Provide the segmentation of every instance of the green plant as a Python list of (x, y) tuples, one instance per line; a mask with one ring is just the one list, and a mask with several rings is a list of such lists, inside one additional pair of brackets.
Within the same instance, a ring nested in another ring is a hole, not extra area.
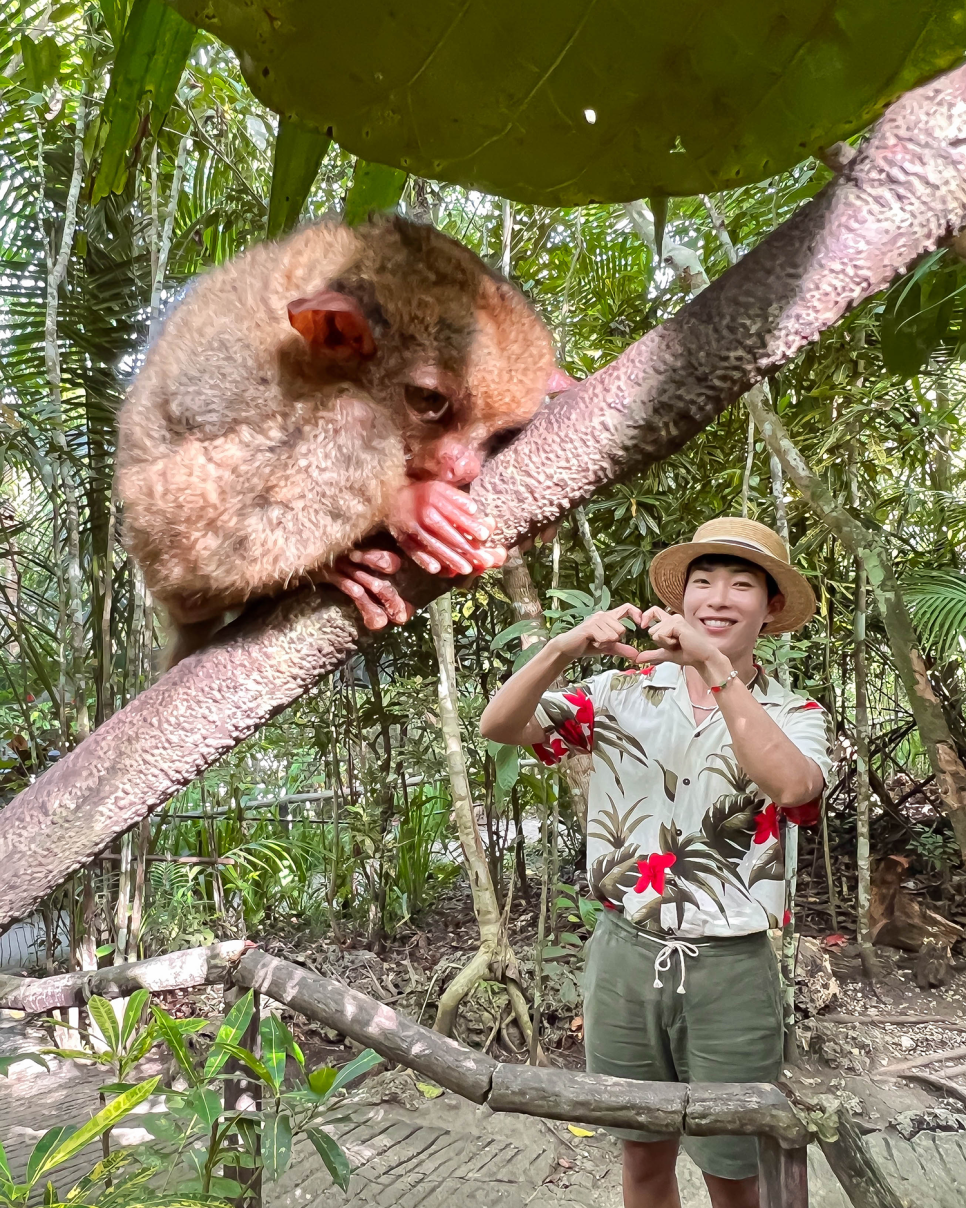
[[(371, 1049), (364, 1052), (340, 1070), (326, 1066), (307, 1071), (304, 1056), (287, 1026), (274, 1014), (262, 1019), (259, 1026), (260, 1056), (239, 1044), (254, 1015), (251, 991), (232, 1007), (219, 1029), (203, 1067), (196, 1066), (183, 1041), (183, 1021), (177, 1021), (157, 1005), (151, 1006), (159, 1036), (166, 1042), (187, 1085), (185, 1091), (166, 1090), (168, 1113), (145, 1116), (144, 1123), (155, 1142), (143, 1149), (142, 1160), (147, 1164), (171, 1157), (164, 1187), (173, 1179), (179, 1192), (190, 1194), (240, 1196), (244, 1191), (237, 1181), (216, 1174), (222, 1164), (251, 1169), (261, 1166), (270, 1179), (277, 1179), (290, 1164), (294, 1139), (303, 1132), (315, 1147), (335, 1183), (345, 1191), (351, 1174), (348, 1159), (336, 1141), (322, 1130), (322, 1125), (344, 1122), (352, 1117), (329, 1115), (333, 1099), (341, 1089), (381, 1060)], [(266, 1100), (261, 1110), (226, 1108), (216, 1087), (226, 1079), (253, 1076)], [(300, 1073), (293, 1081), (286, 1082), (286, 1063), (291, 1055)], [(230, 1057), (245, 1067), (248, 1073), (227, 1073), (224, 1068)]]
[[(26, 1169), (21, 1180), (15, 1178), (9, 1166), (4, 1149), (0, 1144), (0, 1203), (11, 1206), (28, 1205), (35, 1188), (44, 1185), (43, 1202), (46, 1208), (53, 1208), (61, 1203), (49, 1176), (58, 1168), (111, 1128), (152, 1094), (160, 1079), (156, 1077), (129, 1088), (82, 1125), (62, 1125), (49, 1129), (36, 1144), (28, 1158)], [(110, 1179), (111, 1174), (125, 1164), (121, 1155), (115, 1155), (114, 1162), (109, 1159), (98, 1164), (91, 1173), (68, 1193), (65, 1202), (82, 1206), (89, 1203), (105, 1204), (105, 1198), (91, 1199), (88, 1194), (96, 1184)], [(118, 1187), (111, 1203), (117, 1204)]]
[(909, 846), (916, 854), (927, 868), (947, 875), (959, 862), (959, 846), (951, 831), (939, 829), (941, 824), (937, 823), (929, 827), (921, 826), (915, 827), (909, 841)]

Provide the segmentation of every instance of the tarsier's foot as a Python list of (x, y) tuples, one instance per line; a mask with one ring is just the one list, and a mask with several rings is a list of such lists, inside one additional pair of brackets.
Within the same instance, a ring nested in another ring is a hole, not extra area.
[(327, 582), (348, 596), (357, 607), (365, 626), (370, 629), (381, 629), (391, 622), (398, 624), (405, 624), (414, 614), (415, 608), (402, 598), (389, 576), (397, 572), (403, 563), (398, 555), (382, 549), (351, 550), (334, 563), (333, 567), (316, 576), (319, 581)]
[(480, 516), (478, 506), (466, 493), (446, 483), (431, 481), (410, 483), (399, 491), (389, 527), (401, 546), (414, 562), (429, 573), (450, 576), (477, 574), (503, 564), (508, 552), (500, 545), (487, 545), (496, 526), (490, 518)]

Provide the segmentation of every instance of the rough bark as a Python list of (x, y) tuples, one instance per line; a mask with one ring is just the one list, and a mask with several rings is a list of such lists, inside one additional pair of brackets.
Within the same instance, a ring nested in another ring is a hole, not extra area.
[(809, 467), (776, 415), (760, 395), (749, 396), (748, 405), (765, 440), (812, 509), (864, 568), (890, 645), (895, 664), (939, 788), (942, 807), (949, 818), (961, 851), (966, 858), (966, 771), (948, 727), (943, 711), (930, 683), (919, 647), (916, 632), (894, 571), (888, 549), (878, 534), (866, 529), (834, 496)]
[[(966, 226), (966, 68), (960, 68), (899, 99), (884, 115), (861, 150), (825, 190), (658, 329), (650, 332), (607, 367), (542, 410), (524, 433), (484, 468), (473, 495), (497, 523), (497, 537), (508, 545), (544, 527), (604, 484), (670, 455), (761, 378), (782, 364), (859, 302), (880, 290), (919, 256)], [(0, 926), (22, 916), (63, 879), (340, 664), (358, 642), (355, 619), (325, 592), (304, 591), (247, 615), (212, 647), (184, 661), (30, 786), (0, 813)], [(413, 576), (410, 593), (423, 604), (447, 585)]]
[(84, 1006), (94, 994), (110, 999), (127, 997), (140, 988), (156, 991), (186, 988), (223, 982), (232, 966), (252, 944), (242, 939), (217, 943), (206, 948), (189, 949), (98, 970), (84, 970), (40, 979), (0, 976), (0, 1008), (40, 1014), (56, 1008)]

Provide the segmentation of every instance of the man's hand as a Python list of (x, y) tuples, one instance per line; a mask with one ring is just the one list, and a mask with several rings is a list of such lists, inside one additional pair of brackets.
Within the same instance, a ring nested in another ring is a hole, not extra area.
[(682, 666), (693, 666), (709, 684), (722, 681), (732, 670), (732, 663), (715, 645), (707, 635), (688, 623), (683, 616), (670, 614), (657, 605), (645, 611), (639, 622), (640, 627), (646, 629), (656, 648), (641, 653), (638, 661), (654, 665), (669, 662)]
[(559, 653), (567, 656), (568, 661), (589, 655), (611, 655), (637, 662), (644, 662), (644, 654), (621, 640), (627, 636), (627, 628), (623, 622), (623, 618), (629, 618), (638, 626), (642, 625), (642, 611), (631, 604), (624, 604), (610, 610), (595, 613), (567, 633), (554, 638), (550, 644)]

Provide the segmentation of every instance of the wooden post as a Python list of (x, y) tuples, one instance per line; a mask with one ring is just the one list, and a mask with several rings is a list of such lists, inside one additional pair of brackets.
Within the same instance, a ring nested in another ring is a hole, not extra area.
[[(260, 1110), (262, 1105), (261, 1084), (246, 1076), (247, 1066), (232, 1056), (225, 1064), (224, 1073), (228, 1076), (225, 1081), (224, 1104), (226, 1112), (234, 1110)], [(235, 1180), (242, 1186), (242, 1193), (233, 1202), (237, 1208), (262, 1208), (262, 1171), (259, 1139), (257, 1143), (253, 1167), (224, 1165), (224, 1177)], [(256, 1054), (259, 1034), (260, 1014), (260, 993), (253, 989), (253, 1012), (251, 1020), (240, 1042), (240, 1047)], [(235, 986), (229, 979), (224, 992), (225, 1014), (247, 993), (246, 988)]]
[(759, 1191), (761, 1208), (808, 1208), (809, 1199), (808, 1194), (807, 1147), (785, 1148), (773, 1137), (761, 1135), (759, 1139)]

